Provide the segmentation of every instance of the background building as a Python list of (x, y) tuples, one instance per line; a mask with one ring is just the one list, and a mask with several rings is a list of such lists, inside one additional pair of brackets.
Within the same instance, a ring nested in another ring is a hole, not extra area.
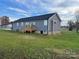
[(5, 16), (1, 16), (3, 17), (0, 17), (0, 25), (8, 24), (9, 22), (9, 17)]

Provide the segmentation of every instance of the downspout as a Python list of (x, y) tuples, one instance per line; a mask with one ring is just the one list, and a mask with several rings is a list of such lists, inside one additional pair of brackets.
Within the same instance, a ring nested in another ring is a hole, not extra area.
[(49, 27), (48, 26), (49, 24), (47, 19), (47, 36), (49, 33), (48, 34), (49, 28), (48, 30)]

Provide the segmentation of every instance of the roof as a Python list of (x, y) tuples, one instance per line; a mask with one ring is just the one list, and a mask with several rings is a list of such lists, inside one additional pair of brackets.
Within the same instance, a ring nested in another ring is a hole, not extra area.
[(24, 18), (19, 19), (13, 22), (23, 22), (28, 21), (41, 20), (45, 20), (46, 19), (47, 20), (52, 16), (58, 13), (51, 13), (49, 14), (48, 14), (36, 16)]

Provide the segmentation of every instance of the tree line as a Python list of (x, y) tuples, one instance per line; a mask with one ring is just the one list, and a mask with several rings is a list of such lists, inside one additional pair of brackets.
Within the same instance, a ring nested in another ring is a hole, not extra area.
[(68, 20), (68, 25), (69, 31), (73, 31), (72, 30), (76, 29), (76, 32), (79, 32), (79, 22), (77, 21), (75, 22), (71, 20), (69, 22)]

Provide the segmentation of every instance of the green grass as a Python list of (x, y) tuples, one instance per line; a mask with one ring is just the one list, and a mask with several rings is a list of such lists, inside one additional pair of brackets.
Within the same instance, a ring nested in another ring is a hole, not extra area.
[(0, 30), (0, 47), (21, 47), (30, 48), (28, 47), (35, 48), (79, 48), (79, 33), (73, 32), (63, 32), (60, 34), (48, 36), (47, 35), (33, 34), (27, 34), (12, 32), (8, 31), (4, 31)]
[[(33, 59), (34, 58), (39, 59), (37, 58), (42, 59), (44, 59), (45, 56), (45, 59), (47, 58), (50, 59), (50, 57), (51, 55), (47, 53), (51, 53), (47, 50), (58, 49), (78, 49), (79, 47), (79, 33), (74, 32), (70, 32), (66, 31), (67, 32), (62, 32), (61, 34), (53, 35), (49, 35), (51, 36), (47, 35), (33, 34), (29, 34), (19, 33), (15, 32), (7, 31), (0, 30), (0, 59)], [(42, 57), (37, 57), (40, 56)], [(47, 51), (49, 52), (46, 52)], [(28, 58), (29, 57), (31, 58)]]

